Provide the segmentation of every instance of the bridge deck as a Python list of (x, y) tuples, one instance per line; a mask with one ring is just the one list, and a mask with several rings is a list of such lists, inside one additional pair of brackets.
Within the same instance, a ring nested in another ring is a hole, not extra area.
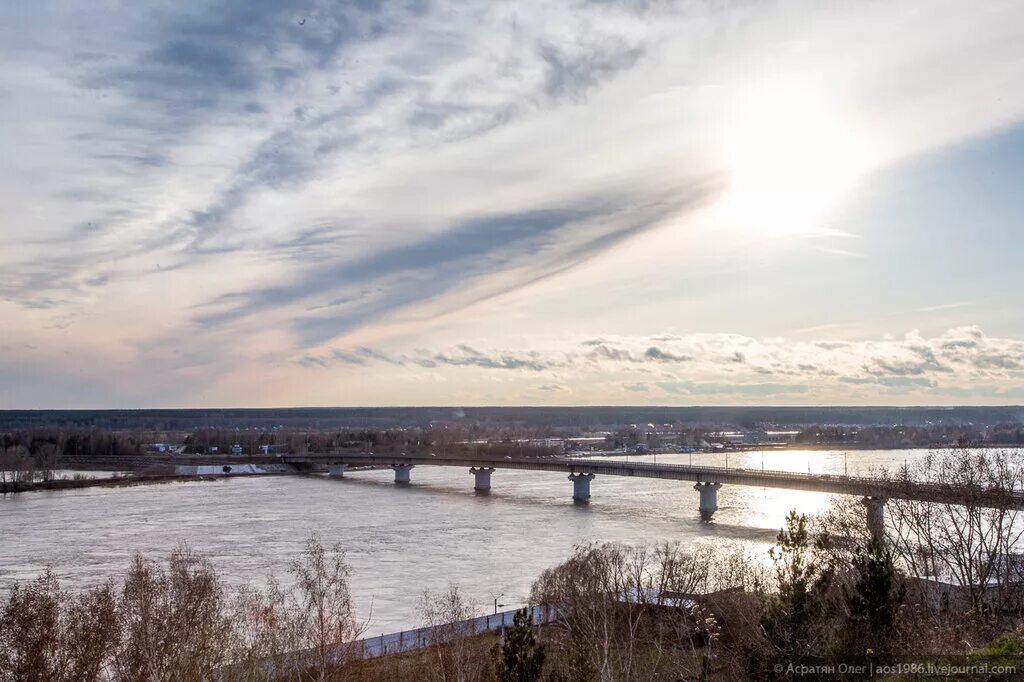
[(968, 503), (988, 507), (1005, 505), (1011, 508), (1024, 509), (1024, 493), (990, 489), (963, 490), (947, 485), (928, 484), (864, 477), (798, 473), (775, 470), (749, 469), (570, 458), (533, 458), (509, 459), (440, 457), (433, 455), (380, 456), (357, 453), (282, 455), (282, 461), (293, 463), (368, 465), (393, 465), (479, 467), (576, 473), (717, 483), (789, 489), (891, 499), (905, 499), (936, 502)]

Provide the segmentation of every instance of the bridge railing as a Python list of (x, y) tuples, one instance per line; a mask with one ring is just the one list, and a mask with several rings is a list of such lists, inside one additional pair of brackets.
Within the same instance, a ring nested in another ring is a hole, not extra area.
[[(897, 490), (902, 489), (920, 491), (931, 491), (937, 493), (947, 492), (953, 487), (948, 484), (915, 481), (900, 477), (889, 478), (820, 473), (816, 474), (769, 469), (751, 469), (736, 467), (720, 467), (679, 464), (658, 464), (647, 462), (626, 462), (622, 464), (630, 468), (654, 471), (677, 471), (691, 474), (706, 475), (710, 478), (735, 475), (799, 481), (832, 482), (842, 485), (846, 484), (878, 487)], [(975, 493), (986, 494), (1008, 494), (1014, 497), (1024, 497), (1024, 491), (1008, 491), (998, 488), (979, 488)], [(596, 460), (581, 460), (574, 461), (596, 467), (603, 463)]]
[[(412, 464), (454, 466), (489, 466), (499, 468), (601, 473), (599, 472), (647, 472), (653, 474), (677, 473), (696, 480), (727, 482), (742, 477), (751, 481), (794, 482), (796, 488), (819, 486), (833, 491), (928, 500), (940, 500), (952, 497), (964, 497), (964, 490), (939, 483), (916, 482), (902, 478), (872, 477), (831, 474), (816, 474), (770, 469), (753, 469), (682, 464), (668, 464), (604, 459), (600, 460), (562, 457), (501, 459), (486, 457), (438, 457), (434, 455), (376, 456), (366, 453), (325, 453), (289, 457), (306, 461), (324, 461), (344, 459), (383, 464)], [(1024, 491), (980, 488), (971, 492), (974, 499), (987, 506), (1009, 502), (1013, 507), (1024, 508)]]
[(830, 481), (871, 484), (884, 483), (891, 485), (894, 481), (889, 479), (870, 477), (828, 474), (812, 474), (782, 470), (678, 464), (664, 464), (615, 460), (597, 460), (581, 458), (518, 458), (510, 460), (482, 457), (438, 458), (426, 456), (375, 456), (362, 453), (339, 453), (319, 454), (292, 456), (294, 458), (306, 460), (329, 459), (356, 459), (386, 463), (411, 463), (429, 465), (473, 465), (486, 464), (499, 467), (521, 468), (525, 465), (556, 466), (577, 471), (615, 468), (654, 471), (674, 471), (698, 475), (719, 476), (745, 475), (799, 481)]

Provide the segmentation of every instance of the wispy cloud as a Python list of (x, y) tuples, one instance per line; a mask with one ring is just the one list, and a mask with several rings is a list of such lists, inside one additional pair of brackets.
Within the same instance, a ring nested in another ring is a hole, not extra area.
[[(357, 259), (344, 259), (306, 270), (290, 284), (228, 295), (212, 303), (218, 310), (201, 315), (203, 325), (214, 325), (299, 303), (322, 301), (325, 297), (338, 301), (338, 305), (313, 304), (317, 313), (294, 318), (292, 323), (299, 336), (310, 345), (318, 344), (402, 307), (438, 297), (454, 289), (476, 288), (478, 297), (495, 293), (486, 280), (506, 271), (517, 271), (513, 278), (496, 283), (503, 292), (568, 269), (656, 225), (667, 217), (681, 214), (704, 205), (719, 188), (712, 177), (675, 190), (673, 197), (645, 204), (640, 202), (641, 197), (593, 197), (568, 207), (517, 214), (485, 216), (457, 224), (423, 239), (384, 248)], [(357, 298), (354, 292), (374, 292)]]
[[(609, 334), (600, 321), (579, 320), (579, 337), (600, 341), (552, 352), (493, 351), (505, 332), (490, 329), (477, 343), (414, 352), (444, 319), (470, 320), (474, 310), (529, 292), (542, 303), (585, 267), (634, 271), (638, 282), (659, 279), (644, 263), (643, 251), (693, 265), (708, 251), (687, 241), (698, 219), (729, 190), (729, 122), (755, 77), (795, 76), (846, 114), (875, 126), (863, 141), (876, 166), (1003, 128), (1024, 117), (1024, 97), (1013, 86), (1024, 73), (1017, 51), (1020, 5), (998, 2), (918, 16), (907, 7), (611, 2), (570, 4), (409, 2), (184, 2), (131, 11), (116, 5), (7, 4), (0, 8), (0, 202), (0, 313), (11, 341), (34, 347), (18, 357), (41, 368), (68, 351), (144, 386), (167, 387), (187, 379), (195, 392), (244, 390), (257, 365), (285, 373), (387, 365), (426, 372), (521, 372), (570, 391), (570, 378), (539, 378), (559, 367), (585, 372), (604, 365), (652, 376), (615, 378), (615, 391), (676, 381), (676, 392), (702, 390), (661, 374), (703, 367), (714, 356), (713, 366), (731, 376), (808, 376), (810, 365), (856, 380), (930, 379), (943, 385), (964, 371), (1014, 372), (1020, 359), (997, 348), (956, 360), (942, 347), (883, 349), (861, 358), (856, 373), (813, 358), (768, 360), (765, 342), (723, 336), (667, 338), (646, 325), (633, 340)], [(846, 226), (828, 226), (802, 244), (846, 263), (872, 250)], [(666, 312), (684, 308), (691, 292), (681, 287), (659, 291)], [(405, 337), (399, 351), (367, 350), (388, 335)], [(734, 329), (718, 316), (694, 328)], [(118, 385), (99, 402), (133, 398)], [(593, 299), (601, 298), (603, 277), (591, 274)], [(739, 274), (750, 266), (740, 255), (732, 265)], [(233, 348), (244, 338), (244, 358)]]

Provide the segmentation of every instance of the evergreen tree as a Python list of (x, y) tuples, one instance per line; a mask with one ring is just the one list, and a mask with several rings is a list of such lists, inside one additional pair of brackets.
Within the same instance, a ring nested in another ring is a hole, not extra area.
[(835, 571), (827, 552), (829, 541), (826, 536), (812, 537), (807, 525), (807, 517), (791, 511), (786, 520), (786, 527), (777, 535), (777, 546), (769, 551), (775, 566), (777, 594), (769, 601), (761, 623), (769, 648), (769, 652), (758, 652), (748, 661), (755, 669), (765, 665), (764, 653), (790, 661), (825, 655), (824, 647), (832, 627), (834, 611), (830, 591)]
[(863, 653), (868, 649), (878, 652), (889, 651), (896, 627), (898, 611), (905, 597), (905, 586), (901, 584), (890, 553), (881, 542), (874, 540), (851, 560), (857, 576), (853, 589), (845, 595), (848, 609), (847, 646), (851, 653)]
[(537, 643), (530, 621), (529, 610), (525, 608), (515, 613), (512, 627), (506, 629), (503, 643), (495, 646), (494, 650), (497, 672), (497, 679), (503, 682), (533, 682), (540, 680), (545, 656), (543, 645)]

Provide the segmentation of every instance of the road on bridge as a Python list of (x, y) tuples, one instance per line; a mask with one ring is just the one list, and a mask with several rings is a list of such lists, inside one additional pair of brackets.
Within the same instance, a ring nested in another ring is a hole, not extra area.
[(564, 457), (508, 459), (445, 457), (428, 454), (391, 456), (344, 452), (340, 453), (282, 455), (281, 460), (292, 464), (347, 465), (351, 466), (370, 465), (406, 468), (404, 482), (408, 481), (408, 469), (417, 466), (469, 467), (475, 469), (510, 469), (561, 472), (573, 475), (618, 476), (678, 480), (698, 483), (725, 484), (779, 488), (858, 496), (879, 499), (905, 499), (939, 503), (972, 504), (979, 506), (1024, 509), (1024, 493), (982, 488), (967, 490), (949, 485), (919, 483), (907, 480), (819, 474), (809, 474), (772, 470), (759, 470), (658, 463), (568, 458)]

